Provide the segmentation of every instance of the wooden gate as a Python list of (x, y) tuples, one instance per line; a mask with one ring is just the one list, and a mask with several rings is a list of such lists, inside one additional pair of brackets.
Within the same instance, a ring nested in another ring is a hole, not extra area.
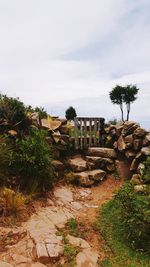
[(90, 118), (78, 117), (74, 119), (75, 129), (75, 148), (78, 149), (83, 149), (89, 147), (95, 147), (104, 145), (104, 127), (105, 119), (103, 118)]

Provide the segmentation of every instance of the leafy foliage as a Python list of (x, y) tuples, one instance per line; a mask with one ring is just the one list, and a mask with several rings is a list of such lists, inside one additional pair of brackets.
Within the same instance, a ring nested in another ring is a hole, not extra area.
[(14, 152), (12, 154), (11, 167), (13, 171), (13, 173), (19, 176), (20, 177), (20, 181), (19, 181), (21, 185), (24, 189), (28, 189), (30, 191), (38, 190), (40, 191), (44, 191), (49, 188), (53, 181), (54, 180), (52, 168), (52, 164), (51, 151), (48, 144), (46, 143), (45, 138), (45, 132), (37, 129), (32, 129), (29, 136), (21, 139), (16, 140), (16, 148)]
[[(5, 95), (0, 94), (0, 120), (3, 124), (3, 130), (8, 130), (13, 128), (19, 130), (25, 130), (29, 127), (30, 123), (30, 121), (27, 116), (26, 114), (26, 110), (25, 106), (18, 98), (8, 97)], [(2, 129), (2, 126), (1, 127)]]
[(1, 136), (0, 141), (0, 183), (1, 185), (6, 183), (8, 179), (9, 162), (10, 160), (11, 147), (9, 146), (3, 136), (2, 138)]
[(32, 106), (28, 106), (27, 109), (28, 112), (32, 113), (37, 112), (39, 115), (41, 119), (46, 118), (47, 118), (48, 115), (46, 111), (43, 107), (37, 107), (33, 108)]
[(69, 120), (75, 120), (73, 119), (77, 116), (76, 111), (71, 105), (66, 111), (66, 119)]
[(119, 191), (116, 196), (114, 200), (118, 202), (120, 211), (120, 221), (122, 225), (123, 232), (122, 233), (125, 238), (130, 242), (131, 246), (145, 251), (149, 251), (150, 247), (150, 238), (149, 240), (150, 232), (150, 197), (147, 193), (141, 194), (135, 193), (132, 185), (130, 184), (125, 184)]
[(137, 95), (139, 90), (136, 86), (137, 85), (130, 85), (124, 86), (116, 85), (109, 94), (111, 100), (113, 104), (118, 104), (120, 107), (121, 112), (122, 116), (122, 121), (124, 121), (124, 117), (123, 104), (124, 103), (126, 104), (127, 112), (127, 120), (129, 120), (129, 116), (130, 112), (131, 104), (132, 103), (137, 99)]
[(144, 165), (145, 165), (145, 169), (144, 174), (142, 178), (143, 178), (144, 182), (150, 184), (150, 157), (148, 157), (145, 162)]
[(17, 215), (24, 209), (25, 205), (26, 198), (23, 195), (23, 194), (17, 191), (14, 191), (8, 188), (5, 188), (1, 190), (0, 205), (2, 207), (4, 215)]
[(137, 251), (131, 247), (131, 244), (129, 239), (126, 240), (124, 234), (124, 224), (122, 224), (122, 210), (120, 207), (120, 202), (116, 198), (104, 204), (99, 211), (99, 214), (97, 220), (94, 225), (94, 229), (96, 229), (100, 234), (100, 239), (104, 238), (102, 243), (101, 241), (101, 245), (104, 251), (104, 255), (106, 255), (104, 259), (99, 261), (99, 265), (104, 267), (108, 266), (113, 267), (125, 267), (123, 266), (132, 267), (142, 267), (140, 266), (146, 267), (150, 266), (150, 255), (145, 254), (141, 251)]

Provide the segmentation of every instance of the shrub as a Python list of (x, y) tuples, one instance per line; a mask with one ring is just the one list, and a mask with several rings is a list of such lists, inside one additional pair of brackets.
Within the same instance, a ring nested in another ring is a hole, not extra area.
[(26, 115), (26, 109), (24, 105), (18, 98), (8, 97), (5, 95), (0, 94), (0, 121), (4, 122), (3, 123), (3, 129), (4, 131), (14, 128), (17, 130), (26, 130), (30, 124), (30, 122)]
[(114, 200), (118, 202), (118, 207), (120, 210), (120, 222), (122, 226), (122, 233), (125, 238), (131, 243), (132, 247), (134, 247), (137, 249), (141, 249), (145, 251), (149, 251), (150, 247), (150, 238), (149, 240), (150, 232), (150, 196), (146, 192), (143, 194), (139, 194), (134, 192), (133, 186), (130, 184), (125, 184), (118, 192)]
[(74, 120), (75, 117), (77, 117), (76, 111), (71, 105), (66, 111), (65, 115), (67, 120)]
[(5, 216), (6, 215), (17, 215), (24, 209), (25, 205), (26, 198), (23, 195), (23, 194), (17, 191), (14, 191), (8, 188), (5, 188), (1, 190), (0, 204), (3, 210)]
[(10, 158), (11, 149), (9, 145), (7, 144), (5, 139), (3, 138), (5, 137), (0, 137), (0, 185), (5, 184), (8, 179), (9, 162)]
[(145, 162), (144, 164), (145, 166), (144, 174), (143, 177), (142, 176), (144, 182), (149, 184), (150, 182), (150, 157), (148, 157)]
[(36, 190), (41, 191), (45, 191), (52, 183), (54, 179), (53, 175), (52, 164), (51, 151), (49, 145), (46, 143), (45, 138), (46, 134), (44, 131), (36, 129), (32, 129), (29, 136), (25, 138), (19, 139), (16, 142), (16, 147), (15, 151), (12, 155), (11, 166), (13, 173), (20, 177), (19, 183), (20, 182), (22, 188), (26, 189), (31, 192), (35, 191)]

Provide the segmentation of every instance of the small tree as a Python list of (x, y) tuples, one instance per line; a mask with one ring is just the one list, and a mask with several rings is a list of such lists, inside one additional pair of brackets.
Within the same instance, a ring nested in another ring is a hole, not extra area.
[(116, 85), (109, 94), (111, 100), (113, 104), (116, 104), (120, 106), (120, 108), (122, 116), (122, 121), (124, 121), (123, 107), (123, 103), (124, 89), (122, 86)]
[(66, 115), (65, 115), (67, 120), (74, 120), (75, 117), (77, 117), (76, 111), (71, 105), (66, 111)]
[(126, 105), (127, 111), (127, 121), (129, 120), (129, 116), (131, 108), (131, 103), (133, 103), (137, 98), (137, 94), (139, 89), (134, 85), (130, 85), (124, 86), (116, 85), (109, 94), (111, 100), (113, 104), (117, 104), (120, 105), (121, 112), (122, 116), (122, 121), (124, 121), (123, 103), (127, 104)]
[(124, 93), (123, 100), (126, 105), (127, 109), (127, 121), (129, 120), (129, 116), (131, 108), (131, 103), (132, 103), (137, 99), (137, 95), (139, 90), (135, 85), (126, 85), (128, 86), (124, 87), (125, 92)]

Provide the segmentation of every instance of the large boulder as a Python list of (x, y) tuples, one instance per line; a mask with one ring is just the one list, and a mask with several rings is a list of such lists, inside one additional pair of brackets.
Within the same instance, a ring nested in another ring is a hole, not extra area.
[(117, 158), (117, 155), (114, 149), (109, 148), (97, 147), (90, 147), (92, 148), (88, 148), (87, 155), (90, 156), (94, 156), (108, 158)]
[(57, 160), (53, 160), (52, 163), (53, 168), (54, 166), (54, 170), (59, 172), (64, 171), (65, 166), (64, 165), (61, 161)]
[(117, 147), (120, 152), (124, 151), (126, 148), (126, 144), (122, 135), (121, 135), (118, 140), (117, 143)]

